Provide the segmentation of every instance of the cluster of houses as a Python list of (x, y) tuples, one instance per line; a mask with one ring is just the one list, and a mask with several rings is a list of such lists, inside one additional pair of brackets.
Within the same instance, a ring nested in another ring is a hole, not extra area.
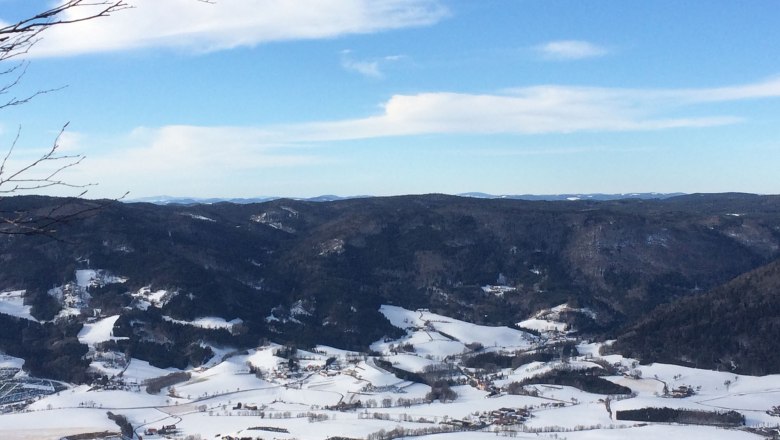
[(231, 409), (236, 410), (258, 411), (258, 406), (253, 404), (243, 404), (239, 402)]
[(531, 415), (530, 411), (526, 408), (500, 408), (479, 416), (480, 421), (483, 421), (488, 424), (499, 425), (516, 425), (524, 423)]
[(440, 423), (452, 426), (458, 429), (465, 430), (477, 430), (491, 425), (500, 426), (506, 426), (519, 425), (525, 423), (531, 416), (531, 411), (527, 408), (508, 408), (504, 407), (496, 410), (483, 412), (477, 416), (475, 420), (451, 419)]
[(111, 391), (116, 390), (139, 392), (141, 391), (141, 384), (135, 381), (125, 381), (124, 378), (116, 376), (108, 377), (103, 376), (96, 379), (92, 382), (90, 391), (99, 390)]
[(669, 392), (665, 394), (666, 397), (677, 398), (686, 398), (692, 396), (696, 394), (695, 389), (691, 386), (686, 385), (682, 385), (678, 387), (673, 389)]
[(403, 394), (407, 391), (403, 389), (394, 384), (388, 385), (376, 386), (370, 383), (363, 386), (360, 390), (361, 393), (386, 393)]
[(85, 287), (80, 286), (76, 283), (71, 282), (61, 286), (50, 289), (48, 293), (59, 301), (63, 308), (79, 311), (88, 308), (88, 302), (91, 297)]
[(177, 434), (179, 430), (175, 424), (170, 425), (164, 425), (160, 428), (148, 428), (144, 430), (144, 435), (149, 436), (160, 436)]

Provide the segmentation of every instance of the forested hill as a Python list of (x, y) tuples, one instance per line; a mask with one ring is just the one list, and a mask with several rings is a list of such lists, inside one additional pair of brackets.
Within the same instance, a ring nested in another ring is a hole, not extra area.
[(619, 352), (636, 357), (646, 362), (654, 361), (689, 364), (699, 368), (716, 369), (754, 375), (761, 375), (778, 372), (780, 363), (780, 259), (741, 276), (710, 292), (681, 299), (660, 307), (618, 339), (614, 347)]
[[(780, 254), (780, 197), (735, 194), (681, 196), (660, 200), (578, 201), (532, 201), (481, 199), (434, 195), (355, 199), (327, 202), (280, 200), (255, 204), (167, 205), (111, 203), (58, 225), (53, 237), (0, 235), (0, 291), (23, 290), (33, 317), (48, 322), (67, 308), (71, 321), (85, 320), (88, 314), (120, 315), (115, 332), (130, 337), (128, 352), (160, 364), (197, 363), (202, 355), (193, 343), (211, 338), (239, 346), (252, 346), (262, 337), (303, 346), (321, 343), (347, 348), (365, 348), (373, 341), (396, 332), (377, 310), (382, 303), (425, 309), (478, 323), (512, 325), (540, 309), (567, 303), (595, 311), (596, 320), (584, 316), (570, 317), (577, 328), (596, 337), (610, 337), (638, 321), (657, 306), (713, 288), (776, 259)], [(16, 215), (46, 213), (64, 200), (39, 197), (0, 198), (0, 211)], [(243, 321), (239, 332), (196, 331), (175, 322), (210, 316)], [(100, 202), (75, 200), (55, 212), (77, 212)], [(75, 274), (88, 268), (100, 276), (80, 287)], [(86, 293), (78, 304), (66, 304), (81, 289)], [(160, 300), (150, 305), (149, 292), (160, 292)]]

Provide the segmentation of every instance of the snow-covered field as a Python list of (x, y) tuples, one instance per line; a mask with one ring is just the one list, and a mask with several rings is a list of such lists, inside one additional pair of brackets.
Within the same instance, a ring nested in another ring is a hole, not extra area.
[(120, 315), (116, 315), (99, 320), (93, 323), (86, 323), (78, 335), (78, 338), (81, 343), (92, 346), (98, 343), (108, 341), (113, 338), (113, 329), (114, 325), (118, 319)]
[[(69, 434), (119, 429), (106, 416), (107, 410), (126, 416), (143, 439), (159, 439), (161, 435), (143, 435), (147, 429), (176, 425), (174, 439), (189, 435), (220, 439), (228, 435), (253, 438), (322, 439), (337, 436), (363, 439), (377, 432), (404, 429), (409, 434), (429, 434), (417, 438), (435, 440), (489, 439), (500, 435), (538, 439), (692, 439), (721, 440), (761, 438), (747, 430), (615, 420), (616, 411), (650, 407), (687, 408), (705, 410), (736, 410), (745, 416), (748, 427), (776, 426), (780, 419), (765, 412), (780, 402), (780, 376), (751, 377), (663, 364), (643, 365), (617, 355), (600, 356), (600, 344), (579, 343), (577, 356), (486, 372), (462, 366), (463, 357), (475, 354), (471, 351), (508, 353), (527, 352), (545, 345), (549, 341), (512, 328), (479, 326), (425, 311), (412, 311), (393, 306), (382, 306), (381, 311), (393, 324), (407, 331), (407, 335), (397, 340), (376, 342), (371, 348), (382, 355), (374, 356), (322, 346), (293, 352), (274, 344), (236, 353), (229, 347), (213, 347), (217, 356), (203, 367), (188, 369), (189, 377), (152, 395), (145, 390), (145, 381), (177, 371), (160, 369), (134, 358), (121, 369), (104, 370), (131, 385), (114, 389), (81, 385), (43, 397), (27, 407), (26, 411), (0, 415), (0, 439), (56, 439)], [(621, 373), (604, 376), (607, 380), (629, 387), (634, 394), (610, 398), (611, 414), (605, 402), (607, 397), (568, 386), (541, 384), (525, 385), (526, 395), (509, 395), (504, 390), (509, 384), (557, 370), (599, 369), (608, 364)], [(397, 376), (388, 369), (420, 374), (443, 370), (458, 396), (453, 400), (427, 399), (432, 387)], [(78, 339), (91, 345), (111, 338), (116, 315), (86, 325)], [(547, 323), (561, 337), (554, 312), (532, 318)], [(689, 397), (673, 398), (663, 395), (682, 386), (694, 390)], [(22, 360), (0, 356), (0, 366), (20, 368)], [(502, 414), (527, 412), (527, 419), (506, 419)], [(222, 325), (226, 321), (209, 319), (202, 322)]]
[(24, 305), (24, 297), (25, 291), (21, 290), (19, 291), (8, 291), (0, 292), (0, 314), (5, 314), (29, 320), (37, 321), (30, 313), (31, 306)]

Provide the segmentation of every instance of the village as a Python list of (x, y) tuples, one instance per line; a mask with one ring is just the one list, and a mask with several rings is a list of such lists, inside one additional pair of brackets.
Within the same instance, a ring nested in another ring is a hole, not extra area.
[[(90, 339), (90, 355), (95, 376), (90, 384), (70, 385), (27, 377), (21, 371), (21, 360), (7, 358), (0, 374), (4, 414), (22, 418), (76, 411), (73, 421), (89, 416), (96, 428), (71, 439), (78, 440), (242, 439), (335, 439), (340, 437), (343, 424), (364, 427), (351, 438), (382, 440), (404, 436), (442, 435), (460, 432), (513, 436), (625, 429), (640, 425), (636, 422), (617, 421), (617, 413), (643, 400), (663, 408), (679, 401), (690, 406), (693, 399), (742, 388), (756, 379), (711, 372), (713, 379), (693, 381), (692, 370), (671, 366), (642, 366), (633, 360), (599, 354), (599, 346), (578, 340), (552, 319), (558, 311), (551, 311), (534, 319), (547, 319), (543, 332), (527, 333), (517, 329), (476, 326), (422, 310), (407, 311), (397, 307), (382, 306), (389, 319), (408, 333), (400, 339), (378, 341), (365, 353), (320, 346), (307, 349), (269, 343), (247, 351), (213, 346), (214, 358), (200, 367), (185, 370), (162, 369), (111, 350), (112, 345), (101, 342), (112, 338), (106, 318), (95, 318)], [(767, 421), (778, 422), (773, 404), (761, 409)], [(614, 395), (587, 384), (598, 380), (601, 388), (623, 390)], [(583, 415), (571, 419), (555, 415), (565, 413)]]

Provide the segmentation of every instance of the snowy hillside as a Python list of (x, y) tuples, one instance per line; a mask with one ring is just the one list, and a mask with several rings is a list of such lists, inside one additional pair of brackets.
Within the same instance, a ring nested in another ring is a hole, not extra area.
[[(512, 328), (480, 326), (421, 310), (413, 311), (394, 306), (382, 306), (380, 312), (408, 334), (396, 340), (376, 341), (370, 354), (319, 346), (311, 350), (271, 344), (244, 351), (212, 346), (215, 356), (202, 367), (183, 370), (156, 368), (136, 359), (105, 359), (93, 362), (93, 367), (106, 374), (106, 380), (87, 385), (58, 388), (53, 384), (36, 384), (20, 375), (21, 359), (0, 358), (0, 372), (6, 372), (0, 390), (0, 439), (56, 439), (71, 434), (120, 430), (106, 415), (107, 411), (127, 417), (136, 435), (148, 439), (173, 438), (240, 438), (325, 439), (339, 437), (378, 439), (410, 434), (438, 440), (493, 438), (498, 434), (522, 438), (616, 439), (656, 439), (660, 437), (713, 440), (758, 438), (756, 429), (768, 434), (780, 421), (772, 409), (780, 399), (780, 376), (751, 377), (664, 364), (644, 365), (618, 355), (600, 355), (603, 344), (578, 341), (559, 332), (534, 336)], [(744, 424), (729, 426), (657, 423), (620, 419), (624, 411), (656, 407), (711, 412), (735, 410), (744, 418)], [(111, 339), (115, 315), (87, 325), (78, 338), (92, 346)], [(38, 392), (31, 402), (13, 401), (14, 391), (37, 386)], [(554, 311), (532, 317), (557, 329)], [(627, 391), (620, 394), (602, 393), (605, 383)], [(198, 320), (191, 325), (225, 325), (224, 321)], [(517, 365), (499, 365), (506, 359)], [(576, 385), (561, 385), (562, 378)], [(566, 345), (577, 351), (565, 352)]]

